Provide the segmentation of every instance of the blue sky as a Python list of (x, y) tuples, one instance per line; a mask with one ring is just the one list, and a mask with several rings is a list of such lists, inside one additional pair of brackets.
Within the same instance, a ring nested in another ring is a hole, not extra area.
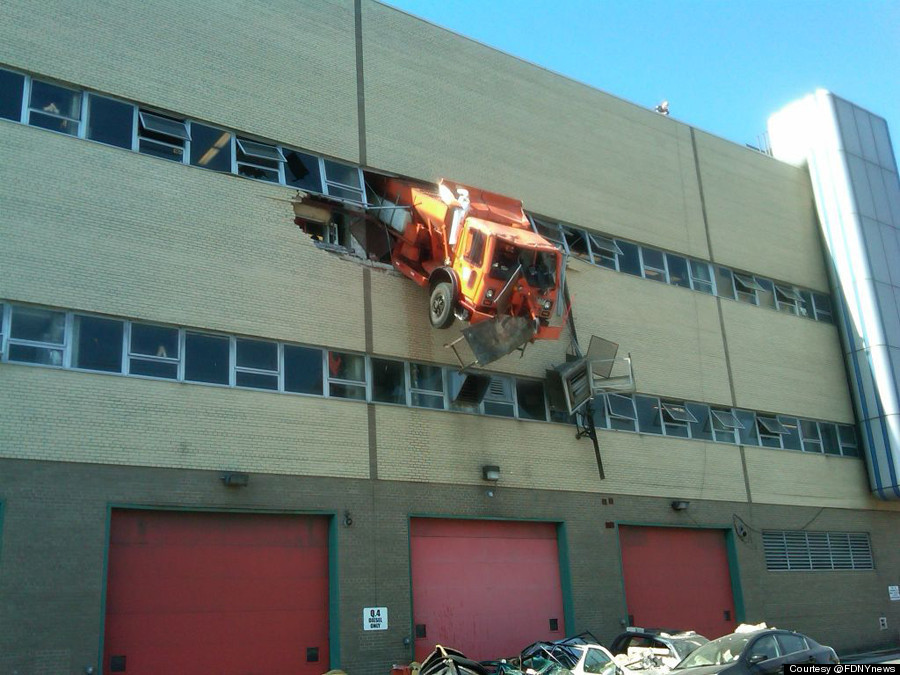
[(754, 143), (766, 127), (767, 117), (787, 103), (823, 87), (887, 119), (896, 155), (900, 146), (900, 0), (555, 0), (384, 0), (389, 4), (445, 28), (643, 106), (652, 107), (667, 98), (674, 118), (738, 143)]

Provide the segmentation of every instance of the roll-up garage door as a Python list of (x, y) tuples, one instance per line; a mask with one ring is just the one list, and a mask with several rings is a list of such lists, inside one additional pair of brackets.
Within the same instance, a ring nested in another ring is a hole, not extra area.
[(619, 527), (627, 607), (631, 624), (636, 626), (685, 630), (694, 630), (711, 639), (732, 632), (735, 626), (734, 605), (724, 530), (626, 526)]
[(411, 565), (416, 658), (420, 661), (438, 644), (457, 649), (474, 659), (481, 660), (513, 656), (533, 641), (561, 639), (565, 634), (556, 524), (550, 523), (428, 519), (420, 518), (411, 521)]
[(317, 675), (329, 669), (329, 643), (328, 520), (321, 517), (127, 510), (112, 512), (109, 547), (103, 672), (136, 675), (167, 673), (267, 674), (294, 673)]

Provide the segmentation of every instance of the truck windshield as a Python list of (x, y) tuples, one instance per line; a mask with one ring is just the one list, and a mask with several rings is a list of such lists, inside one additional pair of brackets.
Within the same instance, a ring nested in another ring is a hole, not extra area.
[(489, 274), (491, 278), (507, 281), (520, 265), (526, 282), (531, 286), (546, 291), (556, 285), (557, 254), (553, 252), (540, 251), (520, 248), (506, 242), (497, 240)]

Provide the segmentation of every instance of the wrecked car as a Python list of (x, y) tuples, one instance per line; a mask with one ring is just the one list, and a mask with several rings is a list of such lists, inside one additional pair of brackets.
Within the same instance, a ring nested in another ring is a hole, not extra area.
[(672, 669), (671, 675), (758, 675), (783, 672), (784, 665), (804, 663), (833, 664), (839, 663), (836, 652), (830, 647), (821, 645), (807, 636), (792, 631), (767, 628), (745, 630), (727, 635), (707, 643), (696, 649)]
[(693, 651), (710, 640), (692, 631), (667, 631), (630, 628), (625, 632), (619, 635), (612, 641), (610, 651), (618, 665), (629, 671), (640, 671), (641, 675), (664, 675)]
[(595, 637), (588, 632), (573, 637), (553, 642), (537, 642), (525, 648), (519, 657), (519, 669), (526, 675), (624, 675), (623, 671), (615, 662), (611, 653), (597, 641)]

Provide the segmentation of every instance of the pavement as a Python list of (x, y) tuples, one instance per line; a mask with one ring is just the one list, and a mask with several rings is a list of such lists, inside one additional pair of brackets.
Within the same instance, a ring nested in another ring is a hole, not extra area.
[(892, 649), (888, 650), (850, 655), (840, 655), (841, 664), (900, 664), (900, 649)]

